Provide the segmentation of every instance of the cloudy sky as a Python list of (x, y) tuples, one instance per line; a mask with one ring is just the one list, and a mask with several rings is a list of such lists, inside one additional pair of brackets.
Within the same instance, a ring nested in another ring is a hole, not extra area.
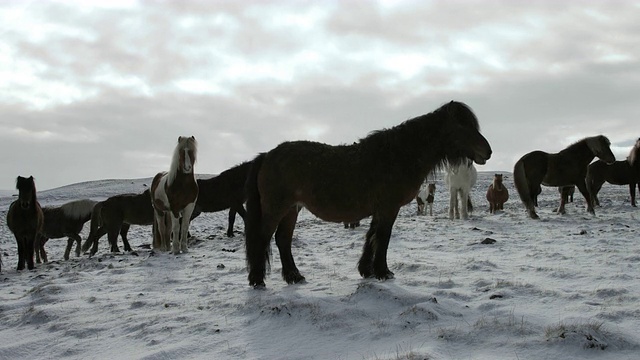
[(625, 158), (633, 141), (640, 136), (640, 3), (636, 1), (424, 1), (164, 1), (142, 2), (115, 0), (93, 1), (0, 1), (0, 189), (13, 189), (16, 175), (35, 175), (39, 190), (95, 179), (150, 177), (168, 167), (178, 135), (195, 135), (200, 144), (197, 173), (215, 174), (287, 140), (309, 139), (333, 144), (350, 143), (377, 129), (393, 126), (406, 119), (430, 112), (453, 98), (472, 106), (495, 154), (479, 171), (511, 170), (517, 158), (535, 149), (555, 152), (586, 135), (607, 134), (619, 159)]

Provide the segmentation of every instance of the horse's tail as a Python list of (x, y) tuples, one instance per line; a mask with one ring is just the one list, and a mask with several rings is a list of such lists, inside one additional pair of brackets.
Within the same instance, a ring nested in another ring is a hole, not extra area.
[(252, 165), (247, 176), (245, 184), (246, 206), (246, 215), (244, 219), (245, 225), (245, 234), (246, 258), (247, 268), (251, 275), (251, 266), (263, 263), (264, 262), (268, 270), (270, 263), (270, 255), (268, 250), (263, 254), (257, 253), (251, 250), (257, 248), (255, 242), (259, 242), (261, 234), (262, 220), (261, 198), (258, 186), (258, 175), (266, 155), (265, 153), (261, 153), (252, 161)]
[(91, 214), (90, 228), (90, 232), (85, 242), (82, 247), (82, 252), (87, 252), (95, 240), (97, 241), (98, 228), (102, 225), (102, 221), (101, 212), (104, 202), (97, 202), (93, 207)]
[(533, 211), (534, 207), (534, 200), (530, 190), (523, 159), (519, 159), (516, 163), (514, 167), (513, 178), (514, 176), (514, 184), (519, 195), (521, 200), (525, 206), (528, 212)]

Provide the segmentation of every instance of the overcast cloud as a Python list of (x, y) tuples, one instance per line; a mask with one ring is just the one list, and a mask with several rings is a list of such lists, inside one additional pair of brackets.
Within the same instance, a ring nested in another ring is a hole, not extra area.
[(288, 140), (309, 139), (333, 144), (350, 143), (377, 129), (393, 126), (406, 119), (429, 112), (453, 99), (467, 103), (476, 112), (483, 132), (495, 150), (492, 159), (479, 171), (510, 171), (519, 156), (536, 149), (554, 152), (583, 137), (602, 134), (611, 138), (617, 158), (622, 160), (640, 134), (640, 45), (640, 3), (636, 1), (270, 1), (32, 1), (0, 1), (0, 189), (13, 189), (16, 175), (35, 175), (39, 190), (95, 179), (150, 177), (167, 169), (178, 135), (195, 135), (200, 144), (197, 173), (215, 174)]

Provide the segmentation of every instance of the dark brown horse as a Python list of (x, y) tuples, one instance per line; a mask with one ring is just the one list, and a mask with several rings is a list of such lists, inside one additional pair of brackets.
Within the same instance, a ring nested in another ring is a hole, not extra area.
[(154, 210), (153, 235), (153, 247), (162, 251), (169, 251), (171, 246), (173, 254), (185, 253), (188, 251), (188, 243), (187, 234), (192, 215), (198, 195), (198, 185), (195, 178), (194, 165), (197, 158), (197, 143), (194, 136), (186, 137), (180, 136), (174, 150), (169, 172), (157, 173), (152, 182), (150, 196)]
[(477, 118), (466, 104), (452, 101), (431, 113), (408, 120), (395, 127), (374, 132), (354, 144), (334, 146), (310, 141), (285, 142), (256, 158), (247, 182), (247, 214), (245, 225), (249, 285), (262, 288), (269, 258), (268, 251), (269, 243), (274, 232), (282, 263), (282, 276), (287, 283), (298, 283), (305, 279), (296, 267), (291, 251), (292, 236), (297, 218), (296, 204), (302, 204), (312, 213), (325, 221), (340, 222), (355, 222), (368, 216), (372, 218), (358, 266), (359, 273), (364, 277), (394, 278), (387, 265), (386, 255), (393, 225), (401, 207), (414, 199), (426, 175), (446, 162), (457, 163), (471, 159), (480, 164), (485, 164), (492, 154), (490, 145), (480, 133)]
[(146, 189), (142, 194), (124, 194), (113, 196), (103, 201), (99, 202), (94, 206), (91, 218), (91, 225), (89, 235), (81, 250), (85, 253), (91, 246), (90, 256), (92, 256), (97, 252), (99, 239), (106, 234), (108, 234), (108, 240), (110, 244), (111, 252), (120, 252), (117, 242), (118, 233), (121, 235), (125, 251), (132, 251), (126, 235), (131, 225), (153, 225), (154, 214), (150, 196), (150, 190)]
[(17, 270), (24, 270), (26, 261), (27, 268), (31, 271), (34, 267), (34, 249), (36, 238), (42, 229), (43, 223), (43, 212), (37, 200), (35, 183), (32, 175), (28, 178), (17, 176), (16, 187), (19, 192), (18, 199), (10, 204), (7, 214), (7, 223), (8, 227), (13, 233), (16, 239), (18, 251), (18, 261)]
[(601, 161), (597, 161), (589, 165), (586, 178), (587, 187), (591, 196), (591, 206), (601, 205), (597, 196), (604, 182), (616, 185), (629, 185), (629, 189), (631, 200), (631, 205), (636, 208), (636, 185), (640, 189), (640, 139), (638, 139), (632, 148), (629, 155), (626, 160), (621, 161), (617, 161), (609, 165)]
[(81, 232), (85, 223), (91, 218), (93, 209), (97, 202), (92, 200), (85, 199), (68, 202), (58, 207), (43, 207), (44, 222), (42, 230), (36, 242), (36, 262), (39, 263), (42, 256), (42, 261), (47, 262), (47, 256), (44, 246), (49, 239), (54, 239), (68, 237), (67, 246), (64, 255), (64, 259), (68, 261), (74, 241), (76, 242), (75, 256), (80, 256), (81, 242), (80, 232)]
[(210, 179), (198, 179), (197, 182), (199, 190), (198, 196), (192, 217), (192, 219), (196, 217), (203, 212), (216, 212), (229, 209), (227, 236), (231, 237), (235, 236), (233, 230), (235, 221), (236, 213), (240, 215), (244, 220), (246, 213), (243, 205), (246, 200), (245, 191), (245, 184), (252, 162), (248, 161), (231, 168)]
[[(534, 202), (534, 195), (539, 193), (540, 185), (551, 186), (560, 186), (575, 185), (586, 199), (588, 206), (587, 211), (593, 214), (594, 210), (589, 200), (589, 193), (586, 187), (585, 180), (588, 164), (596, 157), (608, 163), (612, 163), (616, 160), (610, 148), (610, 141), (604, 136), (600, 135), (583, 139), (569, 146), (558, 153), (551, 154), (541, 151), (534, 151), (525, 155), (517, 161), (514, 167), (514, 178), (515, 186), (531, 218), (535, 220), (539, 218), (535, 211)], [(564, 202), (561, 202), (558, 212), (564, 214)]]
[(503, 210), (504, 203), (509, 200), (509, 194), (507, 189), (503, 183), (503, 174), (494, 174), (494, 178), (492, 184), (489, 185), (486, 195), (486, 198), (489, 203), (489, 212), (494, 213), (498, 210)]

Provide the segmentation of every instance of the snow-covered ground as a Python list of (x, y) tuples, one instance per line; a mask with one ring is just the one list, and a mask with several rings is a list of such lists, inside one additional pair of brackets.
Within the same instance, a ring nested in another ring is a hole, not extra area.
[[(175, 359), (640, 359), (640, 240), (638, 230), (639, 209), (630, 206), (628, 187), (605, 185), (600, 195), (602, 205), (595, 218), (584, 211), (584, 200), (577, 191), (564, 216), (553, 213), (560, 197), (555, 188), (544, 188), (539, 200), (541, 221), (529, 220), (513, 186), (511, 173), (505, 180), (511, 196), (503, 212), (490, 216), (484, 195), (493, 174), (481, 173), (472, 195), (475, 209), (469, 221), (447, 219), (448, 193), (439, 176), (433, 217), (416, 215), (415, 202), (403, 208), (394, 227), (387, 261), (396, 278), (386, 281), (360, 278), (356, 268), (369, 220), (355, 230), (319, 220), (303, 209), (294, 236), (294, 256), (307, 283), (287, 286), (280, 277), (280, 262), (276, 246), (266, 290), (255, 290), (248, 286), (244, 255), (242, 219), (238, 218), (235, 238), (225, 237), (226, 212), (202, 215), (192, 223), (190, 253), (177, 256), (150, 250), (150, 227), (132, 226), (129, 237), (134, 253), (109, 254), (106, 238), (101, 239), (99, 253), (93, 258), (83, 257), (62, 261), (66, 240), (50, 240), (47, 245), (50, 262), (32, 271), (16, 272), (16, 243), (4, 220), (12, 197), (4, 193), (0, 200), (0, 250), (4, 264), (0, 276), (0, 359), (95, 359), (118, 358)], [(82, 198), (102, 199), (118, 193), (142, 192), (151, 179), (92, 181), (40, 192), (39, 200), (45, 206)], [(487, 238), (497, 241), (493, 244), (480, 244)], [(87, 223), (82, 235), (84, 240), (89, 232)]]

